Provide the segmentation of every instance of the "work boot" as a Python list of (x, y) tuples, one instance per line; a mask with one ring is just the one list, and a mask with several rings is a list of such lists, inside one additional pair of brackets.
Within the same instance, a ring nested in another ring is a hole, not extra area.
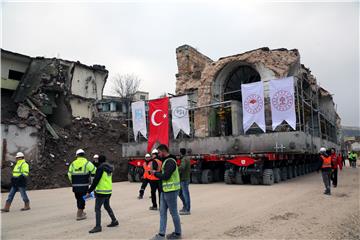
[(78, 209), (77, 214), (76, 220), (82, 220), (86, 219), (86, 213), (82, 210), (84, 209)]
[(109, 225), (106, 226), (109, 227), (114, 227), (119, 225), (119, 224), (118, 220), (114, 220), (116, 221), (112, 221)]
[(30, 203), (29, 202), (25, 202), (24, 204), (24, 208), (21, 208), (21, 211), (25, 211), (30, 210)]
[(185, 211), (181, 211), (180, 210), (179, 215), (191, 215), (191, 212), (189, 211), (183, 210)]
[(9, 212), (11, 204), (12, 203), (10, 203), (6, 201), (5, 205), (3, 209), (1, 209), (1, 212)]
[(96, 226), (91, 230), (89, 232), (90, 234), (93, 233), (101, 232), (102, 231), (102, 227), (100, 226)]
[(150, 239), (151, 240), (165, 240), (165, 236), (159, 235), (161, 234), (156, 234), (155, 236)]
[(157, 211), (159, 209), (156, 207), (152, 206), (148, 208), (150, 209), (148, 210), (152, 210)]
[(143, 196), (140, 195), (136, 198), (140, 200), (141, 199), (143, 199)]
[(182, 237), (180, 236), (182, 235), (174, 232), (173, 232), (170, 234), (166, 235), (166, 238), (169, 239), (181, 239)]
[(324, 194), (327, 195), (331, 195), (331, 194), (330, 190), (325, 190)]

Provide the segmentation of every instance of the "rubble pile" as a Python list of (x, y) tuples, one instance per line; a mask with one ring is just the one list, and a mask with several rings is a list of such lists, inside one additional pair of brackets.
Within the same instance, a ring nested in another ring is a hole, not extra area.
[[(46, 119), (35, 110), (30, 109), (25, 105), (20, 105), (18, 111), (18, 116), (11, 119), (3, 119), (3, 123), (16, 125), (20, 128), (30, 126), (34, 126), (39, 130), (38, 135), (40, 140), (38, 144), (39, 153), (38, 154), (38, 159), (27, 159), (30, 165), (31, 173), (28, 182), (28, 189), (42, 189), (64, 187), (70, 186), (67, 176), (68, 166), (75, 158), (75, 153), (78, 148), (85, 149), (87, 159), (91, 161), (94, 154), (104, 154), (110, 163), (114, 165), (115, 169), (113, 176), (113, 181), (122, 181), (127, 179), (127, 161), (121, 161), (121, 145), (127, 138), (127, 129), (121, 121), (113, 120), (106, 120), (97, 118), (92, 121), (85, 118), (73, 118), (71, 125), (65, 128), (62, 128), (54, 124), (51, 125), (58, 137), (56, 138), (46, 129), (45, 124)], [(2, 186), (3, 190), (10, 187), (10, 182), (12, 166), (9, 164), (2, 165)]]

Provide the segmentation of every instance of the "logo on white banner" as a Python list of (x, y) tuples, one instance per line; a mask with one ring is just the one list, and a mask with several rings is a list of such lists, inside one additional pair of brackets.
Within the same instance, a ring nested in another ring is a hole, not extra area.
[(187, 109), (181, 106), (177, 107), (173, 110), (173, 114), (174, 116), (172, 117), (182, 118), (186, 116), (187, 116), (187, 111), (188, 113)]
[(259, 112), (263, 107), (263, 101), (261, 97), (259, 95), (255, 94), (250, 94), (245, 100), (244, 106), (246, 111), (251, 114), (255, 114)]
[(289, 91), (281, 90), (275, 93), (272, 99), (272, 103), (275, 108), (280, 111), (285, 111), (289, 110), (292, 106), (294, 102), (293, 96), (292, 95)]
[(245, 134), (255, 122), (265, 133), (266, 129), (265, 123), (264, 102), (264, 91), (262, 82), (253, 82), (255, 83), (242, 84), (241, 87), (242, 95), (243, 117), (243, 125)]
[(172, 124), (174, 136), (176, 138), (180, 131), (181, 129), (185, 134), (189, 135), (190, 133), (190, 124), (188, 110), (188, 97), (189, 96), (185, 95), (184, 96), (176, 97), (170, 99), (171, 106), (172, 112)]

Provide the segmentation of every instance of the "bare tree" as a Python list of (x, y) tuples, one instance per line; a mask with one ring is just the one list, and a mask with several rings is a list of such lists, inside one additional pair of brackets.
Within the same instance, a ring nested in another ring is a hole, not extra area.
[(113, 79), (113, 92), (118, 96), (125, 99), (132, 100), (136, 92), (138, 91), (141, 80), (139, 77), (134, 74), (117, 74)]

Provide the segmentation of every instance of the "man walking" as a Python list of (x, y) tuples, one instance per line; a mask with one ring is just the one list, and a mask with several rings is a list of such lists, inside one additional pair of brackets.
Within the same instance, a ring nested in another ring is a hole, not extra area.
[(340, 157), (336, 154), (336, 152), (335, 148), (332, 148), (331, 151), (331, 159), (332, 171), (331, 178), (333, 185), (334, 189), (335, 188), (337, 187), (338, 179), (338, 169), (339, 167), (341, 171), (342, 169), (342, 161)]
[(113, 166), (112, 166), (106, 162), (106, 157), (101, 154), (98, 158), (98, 162), (99, 164), (97, 169), (95, 175), (93, 182), (88, 191), (87, 196), (88, 198), (90, 194), (95, 188), (95, 194), (96, 198), (95, 203), (96, 225), (93, 229), (88, 232), (91, 233), (96, 233), (102, 231), (101, 222), (101, 208), (103, 204), (106, 211), (107, 211), (111, 219), (111, 223), (106, 227), (114, 227), (119, 225), (119, 224), (110, 206), (110, 199), (112, 192), (112, 180)]
[(81, 220), (86, 219), (86, 213), (84, 212), (85, 206), (85, 201), (83, 198), (87, 193), (88, 188), (90, 184), (90, 174), (95, 174), (96, 168), (92, 163), (85, 158), (85, 151), (79, 148), (76, 152), (76, 159), (71, 163), (68, 171), (68, 175), (69, 179), (72, 184), (72, 188), (77, 201), (77, 205), (78, 211), (77, 210), (76, 220)]
[(357, 158), (358, 157), (356, 153), (353, 151), (352, 150), (349, 154), (349, 162), (351, 167), (356, 168), (356, 164)]
[(144, 171), (143, 175), (142, 184), (140, 188), (139, 193), (138, 199), (143, 199), (144, 193), (146, 188), (149, 183), (150, 168), (149, 163), (151, 159), (150, 153), (149, 155), (148, 152), (145, 156), (145, 162), (143, 164), (143, 169)]
[(190, 203), (190, 195), (189, 191), (190, 177), (191, 167), (190, 158), (186, 156), (186, 151), (185, 147), (180, 149), (181, 158), (181, 162), (179, 168), (180, 179), (180, 183), (181, 187), (179, 196), (183, 204), (183, 208), (179, 211), (180, 215), (189, 215), (191, 214), (190, 209), (191, 204)]
[(161, 192), (160, 187), (160, 183), (159, 179), (155, 176), (153, 171), (150, 170), (154, 170), (155, 172), (159, 172), (161, 171), (162, 163), (158, 158), (158, 150), (156, 149), (154, 149), (151, 154), (151, 159), (149, 163), (150, 168), (149, 177), (149, 181), (151, 189), (151, 194), (152, 206), (148, 209), (151, 210), (158, 210), (157, 203), (156, 195), (156, 191), (158, 191), (159, 201), (159, 205), (160, 203), (160, 196)]
[(318, 172), (321, 168), (322, 174), (322, 176), (325, 187), (325, 191), (324, 194), (329, 195), (331, 195), (331, 189), (330, 191), (331, 181), (331, 174), (332, 170), (331, 165), (331, 156), (328, 155), (326, 151), (326, 148), (322, 147), (321, 149), (320, 147), (320, 156), (319, 167)]
[(20, 209), (23, 211), (30, 210), (30, 202), (26, 192), (26, 186), (27, 178), (29, 174), (29, 166), (27, 162), (25, 160), (24, 155), (22, 152), (18, 152), (15, 157), (17, 162), (13, 169), (11, 182), (12, 186), (9, 193), (8, 198), (6, 201), (5, 206), (1, 211), (4, 212), (9, 212), (11, 204), (17, 191), (19, 191), (24, 202), (24, 208)]
[(175, 157), (169, 154), (169, 150), (167, 146), (162, 143), (158, 148), (160, 158), (163, 159), (162, 170), (161, 172), (155, 172), (153, 169), (155, 176), (161, 180), (162, 192), (161, 191), (160, 218), (160, 226), (159, 233), (155, 235), (152, 239), (158, 240), (165, 239), (166, 228), (167, 222), (167, 210), (169, 209), (173, 222), (175, 228), (174, 232), (166, 236), (167, 239), (181, 239), (181, 225), (180, 218), (178, 213), (177, 204), (177, 198), (179, 194), (180, 186), (180, 178), (178, 169)]

